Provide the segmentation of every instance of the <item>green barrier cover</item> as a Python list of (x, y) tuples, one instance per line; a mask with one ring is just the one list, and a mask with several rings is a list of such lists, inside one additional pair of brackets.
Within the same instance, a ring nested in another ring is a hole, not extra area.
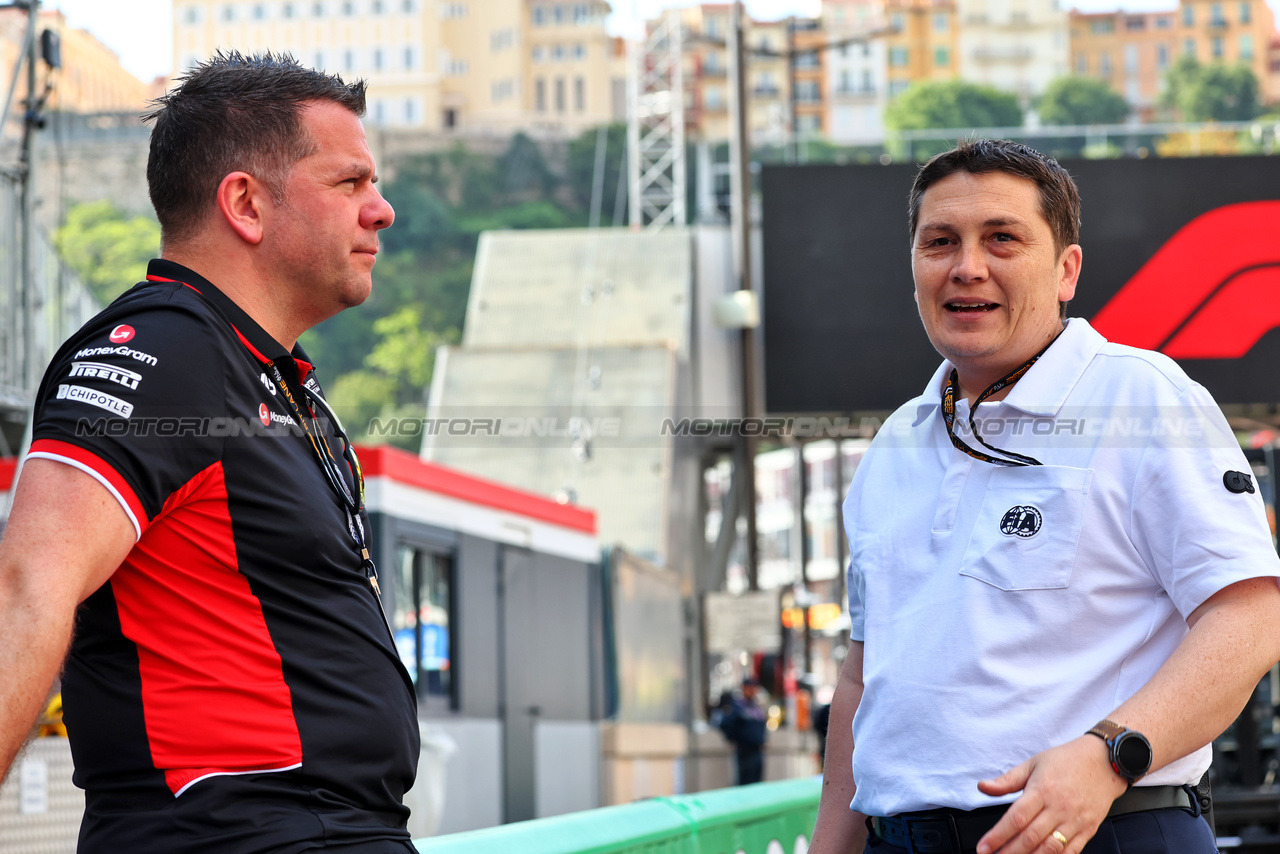
[(650, 800), (500, 826), (488, 829), (417, 840), (413, 844), (424, 854), (676, 854), (804, 854), (816, 816), (821, 790), (821, 778), (812, 778), (751, 785)]

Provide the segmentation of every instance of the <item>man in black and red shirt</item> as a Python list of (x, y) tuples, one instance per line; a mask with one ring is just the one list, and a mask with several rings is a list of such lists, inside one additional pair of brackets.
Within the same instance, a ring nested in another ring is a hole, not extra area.
[(77, 783), (87, 791), (80, 852), (300, 852), (320, 849), (365, 854), (411, 851), (402, 797), (413, 781), (419, 744), (414, 695), (382, 612), (375, 569), (369, 559), (360, 475), (297, 338), (305, 329), (368, 297), (378, 237), (395, 215), (374, 187), (374, 166), (360, 123), (365, 89), (276, 57), (228, 54), (196, 68), (156, 111), (147, 179), (163, 232), (163, 259), (152, 262), (146, 278), (76, 333), (54, 357), (37, 397), (34, 435), (0, 551), (0, 771), (11, 763), (67, 651), (62, 688)]

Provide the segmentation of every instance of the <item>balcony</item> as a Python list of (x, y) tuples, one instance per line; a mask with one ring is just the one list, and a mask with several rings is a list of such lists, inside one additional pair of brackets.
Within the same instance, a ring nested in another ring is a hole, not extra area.
[(833, 95), (838, 99), (848, 99), (852, 100), (873, 99), (879, 94), (875, 87), (849, 86), (838, 86), (833, 91)]
[(1034, 51), (1029, 47), (980, 47), (973, 51), (972, 56), (975, 61), (986, 63), (1007, 62), (1028, 62), (1034, 57)]
[(763, 99), (769, 99), (781, 97), (781, 89), (775, 86), (757, 86), (752, 89), (751, 93), (753, 97)]

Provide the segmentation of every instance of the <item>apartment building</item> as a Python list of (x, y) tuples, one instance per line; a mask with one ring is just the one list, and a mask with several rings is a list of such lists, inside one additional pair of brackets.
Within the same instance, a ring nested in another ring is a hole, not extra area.
[(797, 137), (826, 136), (828, 131), (826, 124), (827, 113), (828, 85), (826, 70), (828, 59), (828, 35), (819, 18), (794, 18), (789, 21), (790, 40), (789, 51), (792, 63), (793, 104)]
[[(731, 135), (728, 107), (731, 96), (728, 45), (732, 20), (732, 7), (728, 3), (693, 6), (679, 11), (683, 28), (683, 71), (685, 91), (685, 128), (691, 139), (712, 142), (726, 141)], [(790, 138), (790, 115), (789, 32), (787, 19), (776, 21), (758, 21), (748, 17), (744, 22), (744, 35), (748, 51), (746, 65), (747, 113), (749, 133), (754, 143), (782, 145)], [(822, 110), (820, 102), (813, 111)]]
[(915, 81), (952, 79), (960, 75), (959, 42), (959, 23), (956, 0), (884, 0), (884, 15), (890, 32), (884, 38), (887, 61), (888, 95), (890, 99), (904, 90)]
[(882, 118), (887, 99), (887, 57), (884, 39), (877, 36), (885, 29), (882, 4), (873, 0), (823, 0), (822, 21), (830, 47), (826, 52), (825, 128), (828, 138), (840, 144), (881, 139), (884, 130)]
[(556, 2), (549, 0), (314, 0), (174, 0), (174, 64), (180, 71), (222, 49), (288, 52), (313, 67), (369, 81), (368, 122), (375, 126), (501, 134), (523, 129), (567, 136), (613, 118), (616, 69), (615, 46), (603, 27), (610, 8), (606, 1)]
[(1104, 79), (1146, 118), (1154, 114), (1163, 86), (1163, 76), (1180, 55), (1190, 55), (1202, 62), (1242, 63), (1248, 65), (1258, 79), (1260, 99), (1269, 104), (1280, 100), (1280, 69), (1273, 60), (1276, 32), (1273, 12), (1264, 0), (1182, 0), (1177, 7), (1162, 11), (1139, 13), (1120, 12), (1090, 13), (1071, 12), (1070, 20), (1070, 63), (1072, 72)]
[[(142, 111), (148, 100), (148, 85), (123, 68), (117, 54), (84, 29), (69, 27), (61, 10), (43, 10), (38, 15), (39, 31), (52, 30), (58, 33), (61, 41), (62, 69), (53, 73), (54, 86), (48, 101), (48, 109), (65, 112), (84, 113)], [(28, 17), (25, 10), (11, 8), (0, 11), (0, 68), (4, 69), (5, 92), (24, 40)], [(26, 97), (26, 70), (23, 66), (14, 96), (17, 105)]]
[(1043, 93), (1052, 80), (1067, 73), (1070, 53), (1067, 13), (1061, 9), (1058, 0), (957, 0), (959, 61), (959, 75), (966, 81), (991, 86), (1016, 94), (1025, 109), (1035, 97)]

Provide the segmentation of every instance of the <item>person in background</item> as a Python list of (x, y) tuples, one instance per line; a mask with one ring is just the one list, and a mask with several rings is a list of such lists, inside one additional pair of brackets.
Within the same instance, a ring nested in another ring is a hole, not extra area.
[(737, 786), (760, 782), (763, 776), (763, 750), (767, 737), (766, 714), (756, 700), (760, 684), (752, 676), (743, 679), (741, 695), (726, 694), (721, 700), (722, 713), (719, 726), (725, 736), (735, 747)]

